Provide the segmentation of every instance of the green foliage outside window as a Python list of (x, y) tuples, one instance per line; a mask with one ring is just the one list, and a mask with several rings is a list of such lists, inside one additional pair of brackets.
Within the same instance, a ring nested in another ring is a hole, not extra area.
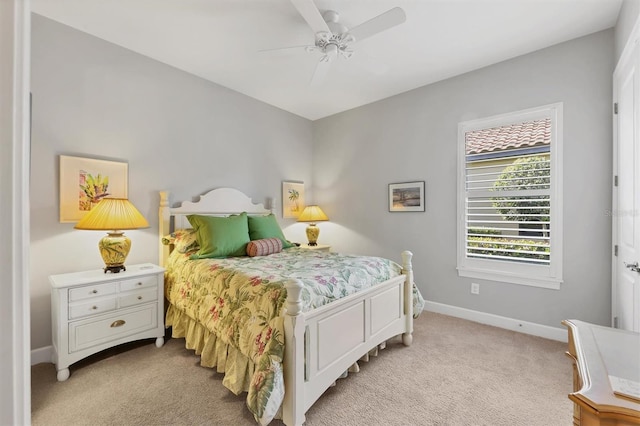
[[(480, 254), (496, 256), (504, 256), (520, 258), (548, 260), (550, 253), (550, 248), (548, 242), (537, 241), (524, 239), (511, 239), (486, 237), (468, 237), (467, 248), (468, 255), (476, 255)], [(501, 252), (496, 252), (496, 250), (513, 250), (524, 251), (527, 253)]]
[[(509, 190), (524, 190), (547, 189), (550, 184), (549, 162), (544, 156), (519, 157), (510, 165), (504, 168), (500, 176), (493, 184), (494, 191)], [(523, 197), (517, 200), (505, 197), (492, 197), (493, 207), (502, 215), (504, 220), (511, 221), (549, 221), (549, 204), (548, 197), (538, 197)], [(541, 198), (547, 198), (547, 200), (539, 201)], [(538, 216), (524, 216), (524, 214)]]

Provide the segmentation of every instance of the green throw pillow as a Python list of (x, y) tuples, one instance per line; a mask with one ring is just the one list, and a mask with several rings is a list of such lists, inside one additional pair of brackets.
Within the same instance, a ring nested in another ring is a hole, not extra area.
[(197, 238), (200, 249), (190, 257), (193, 259), (210, 258), (220, 258), (246, 255), (246, 247), (250, 240), (249, 238), (247, 214), (243, 212), (242, 214), (223, 217), (192, 215), (186, 216), (190, 223), (197, 233)]
[(291, 247), (295, 245), (287, 241), (276, 219), (275, 215), (272, 213), (265, 216), (248, 216), (248, 223), (250, 240), (256, 240), (272, 238), (277, 238), (281, 240), (283, 244), (283, 249)]

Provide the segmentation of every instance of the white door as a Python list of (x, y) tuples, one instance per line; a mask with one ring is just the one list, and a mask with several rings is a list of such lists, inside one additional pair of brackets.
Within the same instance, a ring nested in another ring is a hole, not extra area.
[(614, 97), (617, 98), (618, 112), (614, 121), (615, 136), (617, 135), (617, 152), (614, 151), (614, 171), (616, 162), (618, 179), (617, 194), (614, 189), (614, 204), (613, 221), (614, 242), (617, 246), (618, 255), (613, 257), (613, 288), (612, 301), (613, 325), (618, 328), (640, 332), (640, 154), (640, 64), (640, 49), (637, 42), (633, 48), (633, 55), (623, 56), (623, 60), (618, 66), (614, 75)]

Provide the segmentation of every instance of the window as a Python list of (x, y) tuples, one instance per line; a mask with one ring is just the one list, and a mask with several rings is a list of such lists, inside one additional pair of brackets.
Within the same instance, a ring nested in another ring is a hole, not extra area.
[(562, 182), (560, 168), (562, 154), (562, 103), (550, 105), (488, 118), (462, 122), (458, 129), (459, 149), (458, 200), (458, 274), (462, 276), (558, 289), (562, 279)]

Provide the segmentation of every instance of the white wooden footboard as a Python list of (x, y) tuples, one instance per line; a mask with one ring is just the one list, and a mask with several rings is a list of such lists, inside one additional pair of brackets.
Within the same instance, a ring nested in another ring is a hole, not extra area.
[(303, 425), (305, 418), (305, 413), (322, 394), (330, 386), (352, 365), (374, 348), (392, 337), (402, 334), (405, 346), (412, 344), (413, 320), (413, 275), (411, 263), (412, 253), (406, 251), (402, 253), (403, 263), (403, 274), (365, 291), (355, 294), (308, 312), (301, 312), (302, 303), (300, 299), (301, 282), (292, 279), (285, 284), (288, 292), (285, 319), (285, 354), (284, 361), (285, 395), (283, 406), (283, 420), (286, 425)]

